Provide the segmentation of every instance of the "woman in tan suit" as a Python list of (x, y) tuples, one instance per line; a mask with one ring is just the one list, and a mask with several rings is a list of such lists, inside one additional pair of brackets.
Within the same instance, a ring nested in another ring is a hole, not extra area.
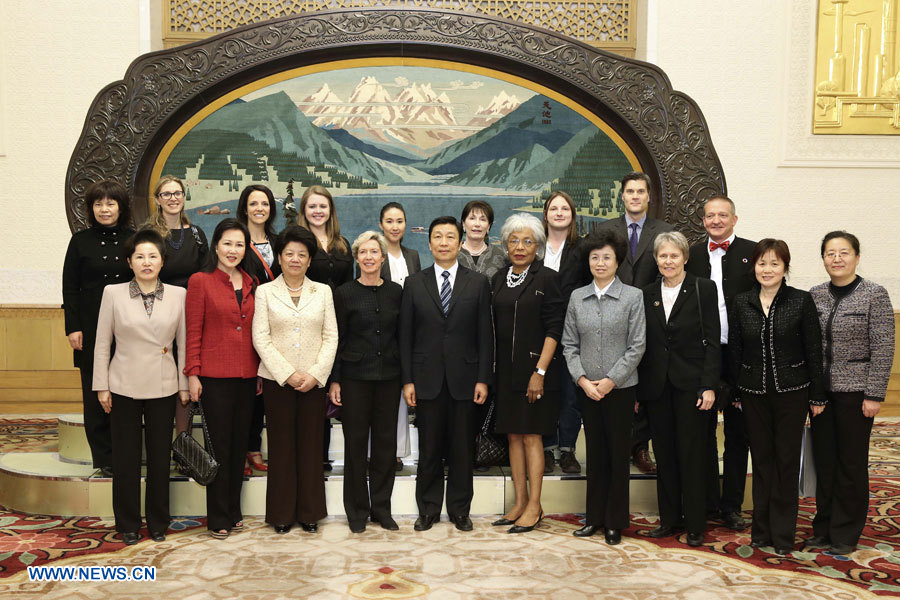
[(337, 349), (338, 335), (331, 289), (327, 284), (314, 282), (306, 277), (308, 267), (317, 250), (316, 238), (308, 229), (294, 225), (287, 228), (280, 234), (276, 247), (283, 273), (273, 281), (257, 288), (252, 331), (253, 344), (261, 359), (259, 374), (262, 378), (270, 457), (266, 504), (266, 521), (274, 526), (276, 533), (287, 533), (295, 522), (299, 522), (305, 532), (317, 532), (317, 521), (326, 516), (324, 472), (321, 456), (326, 397), (324, 387), (331, 371)]
[[(184, 405), (188, 402), (188, 381), (184, 374), (184, 352), (179, 353), (177, 364), (172, 352), (173, 342), (185, 349), (185, 292), (183, 288), (163, 284), (158, 278), (165, 254), (165, 243), (160, 234), (150, 229), (143, 229), (127, 240), (122, 250), (135, 276), (130, 282), (111, 285), (104, 289), (98, 321), (93, 370), (93, 386), (103, 410), (110, 415), (113, 453), (113, 507), (117, 530), (121, 533), (125, 544), (131, 545), (139, 542), (140, 518), (141, 424), (143, 420), (147, 469), (145, 496), (146, 522), (152, 539), (163, 542), (169, 523), (169, 465), (176, 394)], [(111, 356), (111, 347), (114, 342), (115, 354)]]

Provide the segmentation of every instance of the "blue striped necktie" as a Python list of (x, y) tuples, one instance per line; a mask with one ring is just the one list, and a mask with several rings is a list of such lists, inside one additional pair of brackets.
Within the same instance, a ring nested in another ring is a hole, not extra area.
[(451, 296), (451, 286), (449, 280), (450, 272), (445, 270), (442, 274), (444, 280), (440, 290), (440, 295), (443, 312), (445, 316), (447, 315)]

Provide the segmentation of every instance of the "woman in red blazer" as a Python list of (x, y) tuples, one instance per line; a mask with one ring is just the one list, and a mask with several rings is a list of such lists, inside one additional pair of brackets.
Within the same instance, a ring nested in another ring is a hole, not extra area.
[(256, 388), (259, 359), (252, 345), (251, 328), (254, 311), (254, 292), (257, 281), (243, 269), (250, 242), (249, 233), (245, 225), (230, 217), (219, 223), (214, 232), (207, 264), (189, 279), (186, 302), (186, 342), (185, 373), (189, 379), (190, 399), (194, 402), (205, 400), (204, 410), (214, 455), (220, 466), (214, 481), (207, 486), (207, 504), (208, 528), (214, 538), (225, 539), (231, 531), (240, 531), (243, 527), (240, 499), (249, 428)]

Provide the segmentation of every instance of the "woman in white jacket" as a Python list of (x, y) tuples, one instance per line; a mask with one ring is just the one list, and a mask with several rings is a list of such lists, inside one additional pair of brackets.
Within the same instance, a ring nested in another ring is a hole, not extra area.
[(324, 473), (321, 455), (326, 396), (324, 387), (331, 371), (337, 349), (338, 335), (331, 289), (327, 284), (318, 283), (306, 278), (306, 272), (318, 246), (314, 234), (299, 226), (289, 226), (280, 234), (276, 247), (283, 273), (271, 282), (261, 285), (256, 291), (256, 308), (253, 320), (253, 343), (261, 359), (259, 374), (263, 381), (270, 462), (269, 463), (265, 521), (274, 526), (276, 533), (287, 533), (295, 522), (299, 522), (305, 532), (317, 532), (317, 521), (326, 516)]

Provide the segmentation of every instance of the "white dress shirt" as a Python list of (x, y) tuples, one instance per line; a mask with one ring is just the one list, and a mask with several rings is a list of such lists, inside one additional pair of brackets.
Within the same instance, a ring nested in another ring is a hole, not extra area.
[[(708, 239), (706, 247), (709, 255), (709, 260), (711, 269), (710, 274), (710, 279), (716, 283), (718, 299), (718, 307), (721, 330), (720, 343), (724, 344), (728, 344), (728, 322), (727, 309), (724, 296), (722, 264), (726, 251), (720, 248), (713, 251), (709, 251), (709, 245), (710, 239)], [(730, 244), (734, 242), (736, 235), (733, 233), (726, 241)]]
[(666, 321), (668, 321), (670, 314), (682, 287), (684, 280), (675, 287), (670, 287), (666, 286), (664, 281), (660, 281), (662, 300)]
[(544, 266), (558, 272), (560, 268), (561, 259), (565, 246), (566, 242), (565, 239), (560, 246), (558, 251), (554, 251), (548, 240), (545, 249), (545, 254), (543, 262)]
[(594, 292), (598, 299), (598, 300), (602, 299), (602, 296), (605, 295), (615, 280), (614, 277), (604, 288), (600, 289), (597, 285), (596, 281), (593, 282), (593, 286)]
[(449, 272), (449, 281), (451, 289), (451, 294), (455, 283), (455, 278), (458, 270), (459, 262), (455, 262), (449, 269), (444, 269), (435, 263), (434, 266), (434, 270), (436, 278), (437, 286), (439, 293), (444, 280), (443, 273), (445, 270)]
[(409, 274), (408, 267), (405, 258), (402, 254), (398, 257), (394, 257), (392, 254), (388, 253), (389, 267), (392, 281), (402, 286), (404, 285), (405, 279)]

